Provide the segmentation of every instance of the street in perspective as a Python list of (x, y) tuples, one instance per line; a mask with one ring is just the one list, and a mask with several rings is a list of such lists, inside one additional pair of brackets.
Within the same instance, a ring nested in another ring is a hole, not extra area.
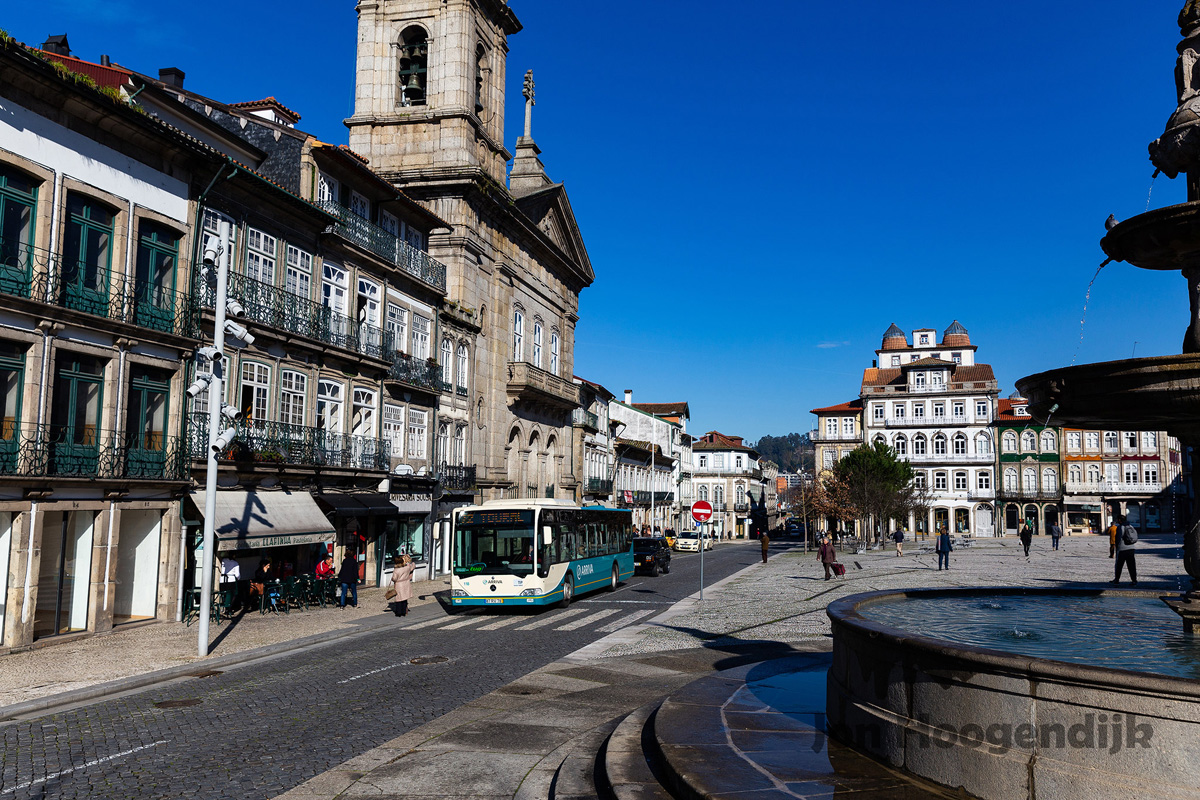
[(588, 800), (1200, 798), (1200, 498), (1193, 479), (1200, 402), (1200, 0), (1149, 11), (1136, 3), (897, 8), (880, 3), (823, 7), (773, 0), (737, 15), (716, 3), (566, 5), (514, 0), (363, 0), (336, 10), (316, 0), (246, 10), (214, 0), (207, 13), (131, 0), (117, 7), (49, 2), (0, 14), (0, 798)]

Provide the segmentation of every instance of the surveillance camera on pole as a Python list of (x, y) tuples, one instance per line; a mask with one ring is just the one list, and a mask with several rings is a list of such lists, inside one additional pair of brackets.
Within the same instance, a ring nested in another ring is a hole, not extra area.
[(214, 364), (221, 361), (224, 357), (224, 353), (215, 346), (204, 346), (196, 350), (196, 356), (206, 359)]
[(252, 345), (256, 338), (243, 326), (231, 320), (226, 320), (224, 324), (224, 332), (247, 345)]
[(220, 241), (218, 237), (210, 234), (206, 237), (204, 246), (203, 261), (206, 265), (215, 266), (219, 260), (222, 250)]
[(237, 422), (241, 421), (244, 415), (243, 412), (236, 407), (230, 404), (224, 404), (222, 407), (221, 412), (224, 417), (232, 422)]
[(213, 378), (212, 374), (199, 374), (194, 382), (186, 390), (189, 397), (194, 398), (198, 396), (204, 391), (208, 389)]
[(226, 308), (228, 316), (241, 317), (245, 316), (245, 308), (239, 301), (234, 298), (228, 298), (226, 302)]
[(233, 428), (228, 428), (217, 437), (212, 443), (211, 447), (213, 454), (220, 454), (229, 448), (236, 436), (236, 430)]

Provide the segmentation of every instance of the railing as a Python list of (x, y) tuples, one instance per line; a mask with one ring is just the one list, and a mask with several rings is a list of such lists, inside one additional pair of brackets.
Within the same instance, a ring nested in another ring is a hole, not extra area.
[(0, 440), (0, 475), (36, 477), (67, 477), (139, 480), (186, 480), (187, 474), (181, 438), (173, 436), (106, 431), (86, 426), (29, 425), (15, 429), (6, 427), (4, 433), (7, 438)]
[(971, 419), (964, 415), (959, 416), (935, 415), (931, 416), (894, 417), (885, 419), (885, 427), (891, 428), (895, 427), (954, 426), (979, 425), (987, 423), (987, 419)]
[(656, 504), (661, 504), (665, 505), (674, 503), (674, 492), (667, 491), (663, 492), (655, 491), (657, 492), (653, 492), (653, 502)]
[(1087, 494), (1109, 494), (1140, 493), (1151, 494), (1163, 491), (1163, 485), (1159, 482), (1147, 482), (1143, 483), (1137, 482), (1128, 483), (1117, 481), (1104, 480), (1099, 482), (1068, 482), (1064, 484), (1066, 491), (1070, 493)]
[(437, 385), (440, 391), (449, 393), (453, 391), (454, 387), (453, 383), (445, 381), (439, 377), (437, 380)]
[(572, 411), (572, 425), (576, 427), (583, 427), (599, 431), (599, 418), (597, 414), (588, 411), (582, 408), (577, 408)]
[(540, 398), (553, 400), (562, 406), (571, 407), (578, 407), (579, 391), (576, 385), (552, 373), (525, 362), (508, 362), (508, 374), (507, 391), (510, 396), (518, 396), (526, 394), (536, 395)]
[(459, 385), (455, 389), (456, 395), (460, 397), (468, 397), (469, 394), (468, 387)]
[(727, 504), (723, 502), (711, 502), (712, 510), (713, 508), (714, 513), (723, 512), (727, 511)]
[(64, 262), (59, 254), (0, 237), (0, 294), (23, 298), (157, 331), (195, 338), (198, 333), (197, 307), (189, 295), (171, 289), (137, 281), (133, 277), (114, 274), (110, 269), (82, 262)]
[[(377, 359), (390, 360), (395, 352), (393, 334), (374, 325), (358, 322), (321, 304), (283, 289), (230, 271), (228, 294), (239, 301), (245, 310), (246, 320), (302, 336)], [(200, 302), (205, 308), (212, 308), (215, 300), (215, 286), (209, 284), (207, 270), (202, 268), (196, 271), (196, 292)]]
[(710, 466), (699, 466), (695, 468), (695, 472), (707, 475), (714, 474), (719, 475), (742, 476), (746, 476), (757, 479), (762, 479), (762, 472), (760, 468), (749, 469), (743, 468), (731, 468), (729, 467), (717, 468)]
[(391, 367), (386, 378), (416, 387), (434, 390), (440, 382), (441, 368), (436, 362), (432, 361), (416, 359), (406, 354), (396, 353)]
[(602, 495), (611, 495), (613, 488), (613, 480), (590, 478), (587, 484), (587, 492), (591, 494)]
[(1012, 487), (1013, 488), (1002, 487), (996, 490), (996, 497), (1000, 499), (1057, 500), (1061, 495), (1060, 489), (1031, 489)]
[(446, 290), (446, 267), (422, 251), (418, 250), (390, 232), (359, 216), (345, 206), (329, 201), (319, 201), (319, 206), (339, 220), (333, 228), (334, 233), (388, 261), (414, 277), (443, 292)]
[(811, 436), (812, 441), (817, 442), (848, 442), (852, 441), (861, 443), (862, 437), (861, 433), (840, 433), (814, 432)]
[(537, 498), (538, 496), (538, 487), (535, 485), (528, 485), (526, 497), (530, 499)]
[(735, 513), (745, 513), (749, 511), (749, 504), (745, 503), (735, 503), (733, 506)]
[(977, 489), (968, 490), (968, 500), (990, 500), (995, 499), (997, 494), (995, 490), (991, 489)]
[[(390, 441), (351, 434), (332, 433), (318, 428), (273, 421), (242, 421), (235, 424), (236, 438), (228, 448), (218, 455), (218, 459), (241, 462), (328, 467), (380, 471), (388, 471), (390, 467)], [(188, 452), (193, 460), (207, 459), (208, 435), (208, 413), (193, 412), (189, 419)]]
[(992, 463), (995, 457), (992, 453), (981, 454), (977, 453), (957, 454), (952, 453), (940, 454), (933, 454), (927, 453), (919, 455), (910, 454), (900, 454), (899, 458), (907, 460), (912, 463), (928, 463), (932, 462), (943, 463), (959, 463), (963, 462), (976, 463)]
[(458, 490), (474, 490), (476, 486), (476, 466), (451, 465), (443, 463), (439, 471), (440, 482), (444, 488)]

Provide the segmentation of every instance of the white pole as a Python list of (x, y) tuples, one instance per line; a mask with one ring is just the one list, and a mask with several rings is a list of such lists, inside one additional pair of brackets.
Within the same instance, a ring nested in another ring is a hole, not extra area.
[(214, 304), (215, 319), (214, 346), (220, 357), (211, 359), (212, 377), (208, 388), (209, 424), (203, 539), (200, 557), (201, 571), (201, 597), (198, 633), (198, 655), (203, 658), (209, 654), (209, 622), (211, 613), (215, 532), (216, 498), (218, 468), (216, 451), (213, 446), (220, 433), (221, 410), (224, 398), (224, 329), (226, 318), (227, 291), (230, 247), (230, 227), (227, 221), (221, 220), (219, 227), (221, 249), (218, 260), (216, 294)]
[(656, 485), (655, 464), (655, 446), (652, 440), (650, 444), (651, 452), (651, 472), (650, 476), (651, 494), (650, 523), (650, 534), (654, 535), (655, 509), (655, 499), (654, 497)]

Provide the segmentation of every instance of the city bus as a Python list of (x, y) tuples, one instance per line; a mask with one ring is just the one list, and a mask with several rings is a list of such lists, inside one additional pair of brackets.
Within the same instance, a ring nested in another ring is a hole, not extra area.
[(595, 506), (581, 508), (566, 500), (546, 499), (498, 500), (454, 510), (451, 612), (469, 606), (507, 606), (568, 605), (577, 595), (605, 588), (611, 591), (634, 573), (632, 511)]

